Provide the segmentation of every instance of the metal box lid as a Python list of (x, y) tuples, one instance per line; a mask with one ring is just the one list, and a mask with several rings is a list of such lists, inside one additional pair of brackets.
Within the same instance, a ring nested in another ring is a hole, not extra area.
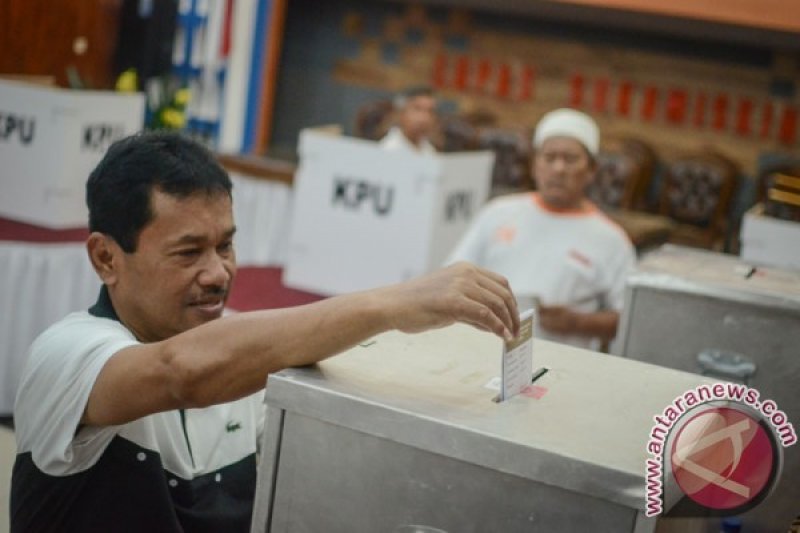
[(637, 272), (629, 277), (627, 283), (629, 287), (643, 286), (666, 291), (699, 294), (715, 298), (739, 301), (750, 304), (800, 311), (800, 271), (787, 270), (753, 265), (736, 256), (672, 245), (666, 245), (646, 255), (637, 266)]
[(265, 400), (271, 406), (485, 467), (639, 509), (644, 509), (646, 445), (654, 420), (679, 394), (708, 381), (700, 376), (545, 341), (534, 341), (534, 368), (545, 367), (550, 370), (536, 382), (542, 397), (517, 396), (501, 404), (493, 401), (496, 392), (484, 386), (500, 372), (501, 341), (493, 335), (462, 325), (455, 325), (444, 329), (413, 335), (390, 331), (314, 367), (288, 369), (269, 377)]

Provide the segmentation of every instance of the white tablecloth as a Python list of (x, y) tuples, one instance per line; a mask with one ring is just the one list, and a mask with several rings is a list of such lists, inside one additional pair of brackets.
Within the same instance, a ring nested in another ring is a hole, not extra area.
[(238, 266), (284, 266), (287, 252), (292, 192), (291, 187), (285, 183), (251, 178), (234, 173), (230, 173), (233, 184), (233, 200), (234, 216), (237, 232), (235, 239)]
[(0, 314), (0, 404), (0, 414), (6, 415), (12, 413), (15, 394), (28, 348), (35, 337), (50, 325), (70, 312), (88, 308), (96, 299), (101, 283), (88, 261), (84, 243), (69, 243), (47, 244), (0, 241)]

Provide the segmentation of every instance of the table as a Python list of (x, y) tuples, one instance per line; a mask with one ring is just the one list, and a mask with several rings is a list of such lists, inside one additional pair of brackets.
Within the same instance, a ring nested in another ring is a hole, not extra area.
[(646, 249), (662, 245), (668, 241), (677, 224), (668, 217), (638, 211), (624, 210), (606, 210), (607, 216), (622, 227), (636, 249), (640, 252)]
[(238, 266), (284, 266), (287, 255), (290, 217), (292, 201), (292, 190), (290, 185), (282, 182), (258, 179), (234, 172), (229, 172), (233, 183), (233, 199), (234, 219), (237, 226), (235, 241)]
[(100, 283), (86, 257), (84, 242), (66, 242), (58, 243), (1, 241), (0, 246), (0, 295), (0, 340), (0, 416), (12, 413), (15, 395), (29, 345), (46, 327), (72, 311), (88, 308), (96, 299)]

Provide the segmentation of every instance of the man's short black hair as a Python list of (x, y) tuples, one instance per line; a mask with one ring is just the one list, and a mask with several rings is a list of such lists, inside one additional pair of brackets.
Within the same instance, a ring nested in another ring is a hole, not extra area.
[(135, 252), (139, 232), (152, 220), (151, 193), (155, 190), (180, 198), (185, 198), (197, 193), (215, 194), (224, 193), (231, 197), (232, 184), (229, 177), (210, 152), (200, 144), (179, 133), (160, 131), (150, 131), (136, 134), (113, 143), (103, 158), (90, 175), (86, 187), (86, 199), (89, 210), (89, 230), (103, 233), (112, 237), (126, 253)]
[(425, 85), (418, 85), (409, 87), (398, 93), (393, 100), (394, 109), (400, 109), (406, 105), (410, 99), (420, 96), (435, 97), (435, 91), (431, 86)]

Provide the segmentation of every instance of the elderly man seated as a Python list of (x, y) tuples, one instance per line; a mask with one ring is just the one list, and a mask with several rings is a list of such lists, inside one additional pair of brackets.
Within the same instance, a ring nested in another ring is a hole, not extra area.
[(624, 297), (625, 280), (635, 263), (635, 252), (626, 234), (586, 197), (586, 189), (594, 177), (596, 156), (600, 140), (599, 130), (594, 120), (586, 114), (570, 109), (559, 109), (545, 114), (537, 125), (533, 139), (534, 156), (533, 171), (537, 192), (496, 197), (482, 211), (450, 256), (448, 262), (467, 260), (507, 277), (522, 309), (533, 306), (538, 309), (537, 334), (543, 338), (596, 350), (615, 337)]

